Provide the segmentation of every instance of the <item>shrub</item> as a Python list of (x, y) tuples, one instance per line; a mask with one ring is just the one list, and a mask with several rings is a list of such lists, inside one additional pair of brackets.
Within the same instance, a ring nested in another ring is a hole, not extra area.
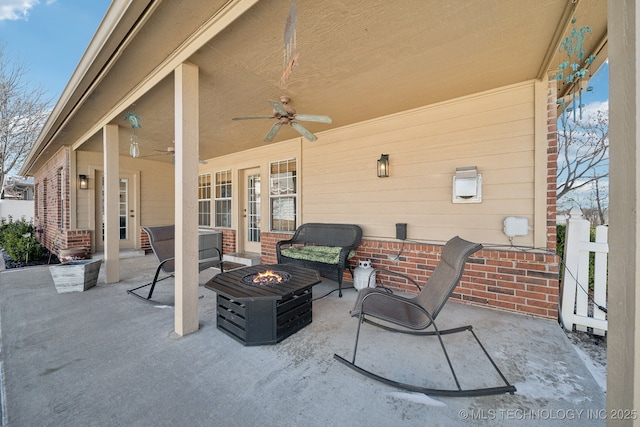
[(26, 221), (24, 217), (15, 222), (10, 215), (8, 221), (4, 218), (0, 218), (0, 245), (13, 260), (23, 262), (29, 262), (29, 260), (39, 259), (42, 255), (43, 251), (43, 247), (35, 238), (36, 231), (32, 223)]

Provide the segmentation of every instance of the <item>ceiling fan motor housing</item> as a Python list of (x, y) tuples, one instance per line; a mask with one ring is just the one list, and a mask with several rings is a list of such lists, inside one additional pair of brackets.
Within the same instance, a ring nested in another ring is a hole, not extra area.
[(236, 117), (232, 120), (269, 119), (276, 119), (277, 121), (271, 128), (264, 139), (265, 142), (271, 142), (279, 130), (283, 125), (290, 125), (300, 134), (310, 141), (314, 141), (318, 138), (306, 129), (299, 121), (304, 121), (324, 123), (332, 123), (330, 116), (314, 115), (309, 115), (305, 114), (297, 115), (295, 109), (289, 106), (290, 97), (285, 95), (281, 95), (278, 101), (269, 100), (268, 102), (274, 107), (271, 116), (258, 116)]

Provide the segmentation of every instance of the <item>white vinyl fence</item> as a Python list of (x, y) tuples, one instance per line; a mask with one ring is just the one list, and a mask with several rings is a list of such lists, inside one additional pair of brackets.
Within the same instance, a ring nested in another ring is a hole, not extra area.
[(34, 200), (22, 200), (0, 199), (0, 218), (5, 218), (6, 221), (10, 216), (15, 222), (23, 218), (28, 222), (32, 222), (34, 217)]
[[(607, 267), (609, 247), (607, 239), (608, 235), (608, 226), (596, 226), (595, 242), (590, 241), (590, 222), (583, 218), (579, 209), (573, 208), (567, 223), (564, 252), (564, 265), (562, 278), (563, 288), (561, 304), (561, 320), (565, 329), (571, 331), (575, 324), (576, 330), (587, 332), (587, 328), (592, 328), (592, 333), (598, 335), (605, 335), (608, 325), (606, 312), (600, 308), (607, 308)], [(589, 259), (590, 253), (595, 253), (595, 263), (593, 293), (589, 289)]]

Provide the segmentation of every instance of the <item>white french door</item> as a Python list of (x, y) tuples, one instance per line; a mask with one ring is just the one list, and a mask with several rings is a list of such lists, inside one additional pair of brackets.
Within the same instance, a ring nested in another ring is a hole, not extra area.
[(242, 216), (240, 223), (243, 227), (242, 232), (242, 238), (243, 250), (250, 252), (261, 253), (260, 233), (261, 227), (261, 189), (260, 168), (248, 169), (243, 171), (243, 189), (241, 214)]
[[(128, 249), (135, 248), (136, 242), (136, 223), (135, 219), (136, 215), (135, 202), (135, 178), (133, 174), (121, 173), (119, 180), (119, 195), (118, 199), (119, 227), (120, 249)], [(100, 184), (96, 186), (97, 193), (95, 198), (96, 202), (96, 236), (95, 241), (96, 251), (104, 251), (104, 175), (102, 171), (96, 171), (96, 182)]]

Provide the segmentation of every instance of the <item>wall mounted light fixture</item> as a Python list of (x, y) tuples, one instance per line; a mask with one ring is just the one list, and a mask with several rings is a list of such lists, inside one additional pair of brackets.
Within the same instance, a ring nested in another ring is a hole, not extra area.
[(81, 189), (88, 189), (88, 177), (85, 175), (82, 174), (78, 176), (78, 188)]
[(381, 156), (379, 160), (378, 158), (377, 165), (377, 176), (381, 178), (390, 176), (389, 175), (389, 155), (387, 154), (381, 154)]

